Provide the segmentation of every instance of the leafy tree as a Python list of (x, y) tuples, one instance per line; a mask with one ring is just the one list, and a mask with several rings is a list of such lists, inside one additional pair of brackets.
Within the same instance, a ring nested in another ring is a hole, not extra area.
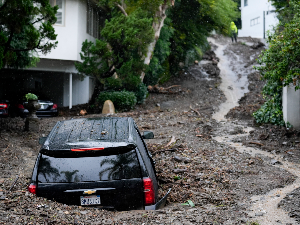
[[(101, 32), (101, 40), (96, 40), (96, 44), (86, 41), (83, 43), (81, 56), (83, 63), (76, 64), (76, 68), (83, 74), (95, 76), (110, 89), (115, 90), (121, 90), (124, 88), (130, 91), (134, 91), (137, 96), (145, 96), (146, 87), (140, 83), (143, 81), (147, 84), (155, 84), (159, 81), (164, 81), (177, 72), (179, 63), (185, 61), (189, 54), (199, 58), (201, 57), (203, 51), (208, 48), (207, 37), (213, 29), (226, 35), (230, 22), (238, 17), (237, 4), (230, 0), (176, 0), (155, 0), (151, 1), (143, 0), (99, 0), (99, 6), (106, 12), (107, 18), (105, 26)], [(117, 78), (110, 78), (117, 73)], [(146, 71), (146, 78), (144, 79), (144, 71)], [(167, 12), (168, 6), (173, 5)], [(141, 102), (139, 98), (137, 102)]]
[(299, 84), (300, 78), (300, 50), (299, 46), (300, 42), (300, 10), (299, 1), (291, 0), (290, 3), (290, 11), (294, 12), (294, 17), (287, 23), (281, 20), (274, 34), (270, 34), (268, 38), (269, 48), (262, 53), (258, 61), (261, 66), (256, 68), (261, 72), (262, 79), (266, 80), (266, 83), (263, 89), (263, 93), (267, 101), (258, 111), (254, 113), (254, 117), (258, 123), (271, 123), (279, 125), (284, 125), (282, 109), (282, 87), (293, 84), (296, 90), (300, 88)]
[(138, 9), (127, 16), (120, 14), (114, 17), (110, 21), (106, 21), (105, 26), (101, 32), (102, 40), (96, 40), (96, 44), (86, 40), (83, 44), (81, 56), (83, 63), (77, 63), (76, 66), (79, 72), (94, 76), (99, 79), (108, 78), (117, 73), (120, 80), (121, 79), (124, 87), (128, 90), (132, 90), (141, 83), (140, 74), (147, 68), (143, 61), (143, 57), (146, 53), (148, 44), (152, 41), (154, 35), (152, 27), (152, 19), (147, 17), (142, 9)]
[(180, 62), (186, 62), (189, 54), (193, 55), (192, 59), (201, 58), (202, 54), (209, 46), (207, 41), (207, 37), (211, 31), (215, 30), (216, 31), (223, 34), (228, 34), (230, 22), (235, 20), (239, 16), (239, 12), (237, 10), (237, 4), (230, 0), (182, 0), (180, 1), (176, 1), (175, 6), (170, 9), (170, 17), (172, 20), (172, 26), (175, 30), (174, 34), (170, 41), (171, 43), (171, 54), (169, 58), (171, 72), (174, 74), (178, 71), (178, 66)]
[(51, 7), (49, 0), (4, 0), (0, 2), (0, 69), (6, 66), (16, 68), (23, 68), (32, 64), (36, 59), (33, 52), (40, 51), (43, 53), (48, 53), (51, 49), (56, 47), (57, 42), (52, 42), (57, 39), (52, 26), (56, 21), (55, 15), (58, 8), (57, 7)]
[(173, 36), (174, 32), (174, 28), (172, 28), (171, 23), (172, 22), (170, 18), (166, 18), (165, 23), (161, 31), (161, 33), (155, 47), (154, 53), (147, 71), (145, 76), (144, 83), (150, 85), (154, 85), (160, 82), (158, 81), (163, 82), (169, 78), (170, 78), (169, 68), (169, 64), (168, 60), (166, 60), (171, 53), (171, 45), (170, 38)]

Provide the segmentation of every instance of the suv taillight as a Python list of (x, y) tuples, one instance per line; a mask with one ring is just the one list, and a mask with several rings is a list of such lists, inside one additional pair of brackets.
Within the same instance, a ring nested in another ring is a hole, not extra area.
[(57, 104), (53, 104), (52, 109), (57, 109)]
[(9, 106), (5, 103), (0, 103), (0, 107), (1, 109), (5, 109)]
[(28, 187), (28, 191), (33, 194), (36, 194), (36, 185), (34, 184), (30, 184)]
[(155, 193), (152, 180), (149, 178), (144, 178), (143, 181), (144, 187), (144, 191), (145, 205), (151, 205), (155, 204)]
[(77, 152), (90, 151), (94, 151), (103, 150), (106, 148), (102, 147), (99, 147), (95, 148), (85, 148), (71, 149), (71, 151)]
[(18, 107), (20, 109), (24, 109), (24, 106), (22, 104), (18, 104), (17, 108)]

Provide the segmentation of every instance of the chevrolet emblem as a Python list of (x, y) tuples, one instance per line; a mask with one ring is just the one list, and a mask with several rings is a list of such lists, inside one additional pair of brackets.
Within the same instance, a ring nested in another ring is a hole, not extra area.
[(83, 192), (85, 193), (83, 194), (92, 194), (96, 192), (97, 191), (88, 190)]

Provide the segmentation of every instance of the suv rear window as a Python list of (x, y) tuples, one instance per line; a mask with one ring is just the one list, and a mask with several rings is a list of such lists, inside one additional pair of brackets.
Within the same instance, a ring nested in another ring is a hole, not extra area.
[(38, 171), (38, 181), (44, 183), (76, 182), (81, 182), (104, 181), (124, 179), (137, 178), (141, 178), (141, 172), (136, 152), (137, 151), (133, 150), (126, 153), (117, 155), (87, 157), (65, 158), (53, 157), (45, 155), (41, 155)]

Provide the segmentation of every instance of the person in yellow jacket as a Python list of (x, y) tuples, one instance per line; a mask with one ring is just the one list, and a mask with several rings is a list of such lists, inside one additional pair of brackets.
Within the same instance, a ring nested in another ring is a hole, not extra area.
[(230, 28), (231, 34), (231, 38), (233, 43), (234, 42), (234, 38), (236, 43), (237, 41), (237, 28), (234, 22), (231, 22)]

